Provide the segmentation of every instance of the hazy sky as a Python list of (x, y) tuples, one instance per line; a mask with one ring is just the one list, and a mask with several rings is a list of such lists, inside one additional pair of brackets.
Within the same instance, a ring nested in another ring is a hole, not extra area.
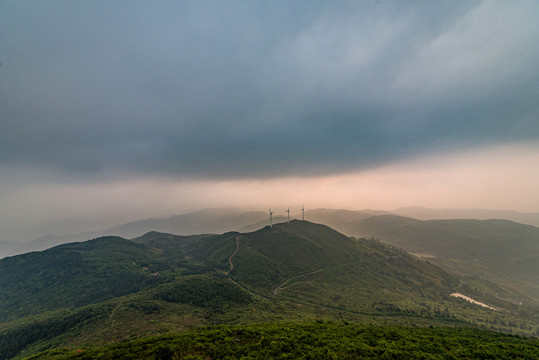
[(389, 209), (409, 205), (487, 208), (539, 211), (539, 2), (535, 1), (228, 1), (4, 1), (0, 4), (0, 226), (70, 217), (124, 220), (177, 213), (212, 206), (291, 207), (331, 207)]

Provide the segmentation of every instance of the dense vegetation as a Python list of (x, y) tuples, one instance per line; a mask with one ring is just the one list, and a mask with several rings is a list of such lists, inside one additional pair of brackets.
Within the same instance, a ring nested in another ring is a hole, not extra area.
[(370, 359), (374, 358), (385, 359), (527, 359), (534, 360), (539, 357), (539, 341), (469, 328), (409, 328), (391, 326), (381, 327), (353, 324), (331, 323), (305, 323), (301, 324), (262, 324), (242, 326), (214, 326), (178, 334), (137, 340), (102, 348), (56, 349), (35, 355), (29, 359), (212, 359)]
[(518, 301), (529, 302), (539, 298), (539, 275), (537, 265), (539, 257), (539, 228), (504, 220), (434, 220), (424, 221), (392, 215), (381, 215), (358, 221), (349, 231), (360, 236), (375, 236), (385, 242), (413, 252), (433, 256), (429, 261), (433, 262), (452, 272), (468, 275), (477, 275), (501, 283), (511, 288)]
[(3, 259), (0, 262), (0, 322), (15, 319), (21, 316), (40, 313), (44, 311), (72, 307), (78, 307), (139, 291), (159, 283), (159, 277), (151, 275), (170, 267), (159, 255), (143, 244), (139, 244), (117, 237), (105, 237), (81, 243), (66, 244), (40, 252), (35, 252)]
[(189, 276), (175, 282), (165, 284), (156, 289), (154, 293), (155, 298), (169, 302), (176, 303), (183, 303), (206, 308), (210, 308), (214, 311), (221, 311), (224, 306), (231, 303), (238, 304), (247, 304), (251, 302), (251, 297), (243, 290), (230, 282), (206, 276)]
[(270, 292), (273, 287), (292, 276), (313, 271), (334, 265), (356, 261), (367, 253), (370, 249), (326, 226), (294, 220), (289, 223), (278, 224), (272, 228), (266, 227), (255, 232), (242, 235), (240, 239), (241, 245), (240, 249), (234, 258), (236, 266), (230, 275), (244, 285), (262, 292)]
[(36, 342), (51, 339), (63, 333), (67, 332), (89, 320), (100, 315), (91, 308), (80, 309), (80, 310), (55, 313), (43, 318), (38, 318), (31, 322), (25, 322), (9, 328), (8, 330), (2, 331), (0, 338), (0, 359), (8, 359), (16, 355), (27, 346)]
[[(397, 325), (396, 332), (419, 343), (429, 337), (417, 330), (402, 327), (472, 326), (531, 336), (539, 336), (539, 324), (535, 308), (506, 300), (512, 295), (495, 283), (478, 277), (464, 277), (452, 274), (431, 263), (415, 258), (404, 251), (376, 240), (349, 238), (325, 226), (302, 221), (291, 221), (249, 233), (230, 232), (220, 235), (179, 236), (152, 232), (131, 241), (116, 237), (106, 237), (0, 260), (0, 359), (21, 358), (49, 349), (86, 349), (78, 354), (68, 350), (53, 350), (48, 356), (111, 356), (125, 345), (108, 346), (113, 343), (153, 336), (189, 331), (208, 325), (236, 325), (256, 329), (267, 338), (281, 334), (302, 344), (291, 331), (318, 333), (316, 342), (298, 346), (297, 354), (285, 349), (291, 344), (271, 348), (275, 342), (245, 342), (246, 347), (233, 348), (230, 356), (272, 357), (276, 348), (291, 357), (323, 354), (327, 358), (352, 355), (356, 345), (368, 356), (390, 356), (394, 349), (381, 340), (367, 346), (351, 337), (346, 346), (331, 345), (331, 332), (340, 333), (343, 338), (352, 327), (383, 338), (382, 325)], [(141, 345), (150, 357), (165, 358), (181, 353), (191, 356), (225, 357), (209, 344), (197, 345), (174, 335), (170, 343), (167, 337), (156, 340), (163, 352), (154, 353), (153, 339), (125, 343), (127, 354)], [(225, 338), (240, 328), (218, 327), (189, 333), (204, 342), (210, 330)], [(449, 295), (456, 291), (497, 307), (498, 310), (483, 308)], [(469, 330), (446, 330), (450, 335), (473, 344)], [(304, 325), (277, 325), (276, 321), (287, 323), (309, 322)], [(174, 341), (187, 342), (177, 348)], [(494, 352), (493, 344), (484, 348)], [(526, 344), (537, 344), (521, 339)], [(365, 327), (366, 323), (378, 326)], [(357, 325), (342, 325), (347, 322)]]

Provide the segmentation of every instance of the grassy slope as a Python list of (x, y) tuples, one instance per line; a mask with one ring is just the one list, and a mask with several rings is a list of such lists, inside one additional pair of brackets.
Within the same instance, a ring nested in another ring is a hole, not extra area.
[[(321, 319), (341, 319), (350, 321), (423, 325), (447, 324), (462, 325), (463, 320), (489, 327), (511, 331), (520, 328), (523, 333), (534, 333), (533, 325), (515, 315), (518, 307), (503, 312), (481, 309), (462, 300), (449, 297), (450, 292), (463, 286), (458, 279), (430, 264), (420, 261), (376, 241), (353, 240), (325, 226), (299, 221), (294, 221), (246, 234), (232, 233), (217, 235), (182, 237), (166, 234), (151, 233), (139, 239), (142, 245), (118, 238), (108, 238), (52, 249), (47, 258), (73, 253), (77, 253), (91, 265), (92, 274), (135, 273), (153, 281), (141, 291), (77, 309), (63, 310), (20, 319), (8, 324), (0, 324), (0, 359), (3, 351), (28, 355), (47, 348), (62, 346), (89, 346), (173, 331), (181, 331), (205, 324), (242, 324), (277, 321), (301, 321)], [(228, 259), (235, 251), (237, 237), (241, 248), (232, 259), (236, 268), (229, 274), (243, 286), (256, 291), (250, 295), (228, 280), (225, 274), (229, 267)], [(79, 277), (70, 278), (70, 273), (47, 270), (43, 274), (54, 274), (71, 284)], [(94, 293), (108, 282), (89, 282), (83, 279), (89, 293)], [(30, 333), (26, 343), (15, 346), (7, 340), (20, 339)], [(289, 279), (276, 297), (272, 292), (272, 288)], [(479, 296), (477, 285), (468, 289), (467, 295)], [(160, 271), (159, 277), (150, 277), (148, 271)], [(26, 266), (34, 271), (38, 268), (27, 261)], [(321, 270), (310, 275), (298, 276), (314, 270)]]
[(357, 257), (366, 253), (367, 249), (356, 242), (326, 226), (294, 220), (289, 223), (275, 224), (272, 228), (266, 227), (252, 233), (242, 234), (240, 238), (240, 249), (233, 259), (235, 267), (230, 275), (242, 284), (258, 291), (269, 294), (274, 287), (291, 276), (323, 268), (328, 266), (355, 261)]
[[(399, 250), (388, 247), (379, 242), (365, 240), (355, 241), (325, 226), (301, 221), (293, 221), (247, 234), (230, 233), (216, 238), (203, 239), (212, 243), (211, 252), (198, 254), (203, 257), (212, 257), (212, 264), (223, 271), (229, 268), (228, 257), (235, 251), (235, 239), (239, 238), (240, 248), (233, 258), (234, 268), (230, 273), (231, 277), (244, 287), (271, 298), (272, 292), (280, 283), (283, 287), (278, 292), (280, 296), (305, 304), (365, 315), (391, 315), (459, 319), (502, 330), (529, 333), (537, 332), (538, 320), (531, 308), (517, 306), (497, 297), (502, 293), (506, 298), (510, 295), (492, 285), (477, 278), (474, 282), (464, 282), (433, 265), (416, 259)], [(481, 308), (450, 296), (455, 290), (502, 308), (503, 313)]]
[(219, 322), (219, 318), (225, 314), (229, 316), (249, 306), (253, 301), (250, 295), (223, 277), (216, 275), (201, 274), (182, 276), (152, 288), (99, 303), (76, 308), (59, 310), (19, 319), (10, 323), (0, 324), (0, 359), (11, 358), (17, 354), (28, 355), (52, 347), (80, 344), (91, 345), (106, 344), (127, 339), (188, 329), (205, 324)]
[(534, 299), (539, 299), (539, 273), (537, 265), (539, 258), (539, 228), (504, 220), (435, 220), (423, 221), (395, 216), (376, 216), (357, 222), (354, 232), (359, 235), (377, 237), (386, 242), (415, 253), (435, 255), (437, 257), (430, 260), (452, 271), (468, 275), (478, 275), (496, 281), (502, 280), (506, 286), (521, 289)]
[(16, 256), (0, 260), (0, 322), (31, 314), (37, 314), (45, 311), (69, 307), (77, 307), (102, 301), (144, 289), (160, 280), (149, 275), (169, 267), (158, 254), (150, 250), (147, 246), (116, 237), (107, 237), (80, 243), (65, 244), (49, 250)]

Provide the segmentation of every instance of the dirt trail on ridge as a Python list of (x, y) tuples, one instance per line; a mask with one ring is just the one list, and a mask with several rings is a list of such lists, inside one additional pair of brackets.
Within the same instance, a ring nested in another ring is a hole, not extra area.
[(230, 272), (234, 269), (234, 265), (232, 259), (236, 254), (239, 251), (240, 245), (239, 241), (241, 236), (237, 236), (235, 240), (236, 240), (236, 249), (233, 253), (229, 258), (228, 260), (230, 265), (230, 267), (226, 274), (228, 276)]

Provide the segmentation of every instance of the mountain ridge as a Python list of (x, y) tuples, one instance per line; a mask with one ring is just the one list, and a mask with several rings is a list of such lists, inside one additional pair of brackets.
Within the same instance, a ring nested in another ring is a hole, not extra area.
[[(372, 239), (360, 239), (348, 237), (325, 225), (298, 220), (293, 220), (246, 233), (232, 232), (181, 236), (153, 231), (133, 240), (109, 236), (86, 241), (61, 245), (41, 252), (20, 255), (0, 260), (0, 359), (27, 356), (49, 348), (108, 345), (112, 342), (193, 329), (204, 325), (310, 321), (319, 320), (386, 323), (414, 326), (446, 325), (491, 327), (500, 330), (539, 335), (537, 312), (526, 304), (517, 304), (503, 299), (511, 296), (507, 291), (481, 279), (466, 279), (409, 255), (404, 251)], [(493, 307), (484, 308), (452, 296), (456, 291)]]
[(406, 207), (402, 207), (391, 211), (391, 213), (414, 218), (421, 220), (464, 219), (487, 220), (493, 219), (508, 220), (523, 224), (531, 225), (539, 227), (539, 212), (521, 212), (510, 210), (476, 209), (450, 208), (439, 209), (416, 206), (410, 206)]
[[(59, 230), (41, 234), (38, 238), (28, 238), (23, 242), (12, 242), (8, 233), (2, 233), (0, 240), (0, 258), (32, 251), (43, 250), (59, 244), (76, 241), (81, 241), (102, 236), (113, 235), (129, 238), (139, 237), (150, 231), (156, 231), (184, 235), (207, 233), (219, 234), (229, 231), (251, 232), (269, 224), (269, 217), (267, 213), (262, 211), (243, 211), (236, 208), (227, 207), (223, 208), (206, 209), (160, 218), (139, 220), (105, 228), (77, 233), (67, 233), (61, 229), (75, 228), (79, 227), (88, 228), (96, 224), (77, 220), (72, 225), (67, 219), (59, 222), (64, 225)], [(392, 214), (416, 218), (420, 220), (429, 216), (419, 214), (407, 213), (407, 209), (424, 209), (436, 211), (436, 209), (411, 207), (397, 209), (391, 212), (367, 209), (361, 210), (331, 209), (318, 208), (305, 211), (306, 219), (318, 223), (322, 223), (348, 235), (354, 235), (354, 223), (371, 216)], [(532, 222), (536, 214), (538, 219), (535, 223), (539, 226), (539, 213), (521, 213), (509, 211), (483, 210), (493, 214), (505, 215), (513, 221), (520, 219), (525, 224), (525, 217)], [(30, 227), (28, 231), (20, 233), (14, 237), (19, 241), (24, 234), (32, 234), (36, 235), (36, 231), (44, 231), (58, 222), (53, 222), (42, 225)], [(283, 211), (283, 215), (275, 214), (274, 219), (276, 223), (288, 220)], [(454, 209), (465, 218), (466, 214), (473, 215), (466, 209)], [(300, 218), (300, 213), (291, 218)], [(487, 219), (492, 217), (482, 216)]]

